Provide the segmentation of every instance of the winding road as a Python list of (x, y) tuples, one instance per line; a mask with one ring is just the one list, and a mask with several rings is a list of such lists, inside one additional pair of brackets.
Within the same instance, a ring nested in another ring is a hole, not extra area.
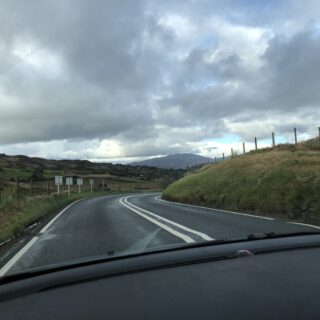
[(253, 233), (273, 232), (278, 233), (310, 231), (317, 231), (320, 227), (292, 223), (282, 220), (236, 212), (232, 212), (170, 202), (161, 199), (161, 194), (147, 193), (145, 194), (109, 195), (79, 200), (65, 208), (24, 245), (0, 270), (0, 276), (18, 272), (28, 269), (68, 262), (72, 262), (99, 257), (106, 257), (141, 252), (151, 249), (172, 246), (179, 244), (222, 239), (235, 239), (246, 238)]

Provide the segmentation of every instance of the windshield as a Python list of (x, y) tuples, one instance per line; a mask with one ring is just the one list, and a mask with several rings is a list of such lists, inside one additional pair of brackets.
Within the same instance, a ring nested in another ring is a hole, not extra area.
[(291, 1), (147, 1), (39, 1), (2, 0), (0, 4), (0, 276), (94, 260), (106, 259), (190, 246), (200, 243), (218, 243), (249, 239), (255, 241), (263, 237), (320, 232), (320, 76), (320, 62), (319, 5), (312, 1), (301, 4)]

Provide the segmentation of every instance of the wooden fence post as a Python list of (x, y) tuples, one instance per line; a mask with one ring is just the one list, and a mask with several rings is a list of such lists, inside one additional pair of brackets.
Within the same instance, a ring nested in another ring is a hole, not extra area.
[(18, 176), (17, 178), (17, 197), (19, 200), (20, 196), (20, 181)]
[(275, 135), (273, 131), (272, 134), (272, 146), (275, 147)]

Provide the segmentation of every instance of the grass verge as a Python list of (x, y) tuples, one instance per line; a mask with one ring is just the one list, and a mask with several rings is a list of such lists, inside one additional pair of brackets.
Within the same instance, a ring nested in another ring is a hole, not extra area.
[(168, 200), (194, 204), (198, 204), (211, 207), (285, 218), (296, 221), (320, 224), (320, 141), (315, 138), (297, 146), (291, 145), (284, 145), (257, 151), (225, 161), (216, 165), (209, 165), (194, 173), (186, 176), (170, 185), (164, 190), (163, 197)]

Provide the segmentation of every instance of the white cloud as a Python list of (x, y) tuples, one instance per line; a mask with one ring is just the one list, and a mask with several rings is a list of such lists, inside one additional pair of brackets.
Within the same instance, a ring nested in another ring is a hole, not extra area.
[(16, 43), (15, 44), (12, 51), (12, 54), (20, 59), (22, 63), (31, 66), (47, 75), (50, 74), (56, 76), (61, 75), (63, 68), (61, 58), (52, 52), (44, 48), (42, 48), (30, 42), (26, 42), (22, 40)]

